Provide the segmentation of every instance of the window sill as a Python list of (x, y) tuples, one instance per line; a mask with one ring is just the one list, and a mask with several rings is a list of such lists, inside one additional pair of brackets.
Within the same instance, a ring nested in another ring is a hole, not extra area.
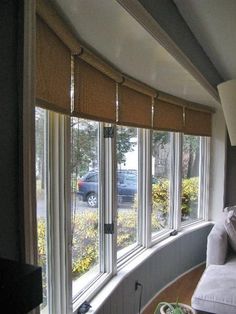
[(103, 288), (96, 296), (92, 299), (91, 304), (92, 307), (88, 313), (93, 313), (101, 307), (110, 295), (118, 286), (130, 273), (132, 271), (143, 263), (154, 254), (159, 250), (172, 243), (172, 242), (188, 233), (202, 228), (208, 225), (214, 224), (211, 222), (198, 221), (191, 225), (192, 226), (187, 226), (183, 229), (175, 236), (171, 236), (161, 241), (149, 248), (144, 250), (135, 256), (135, 259), (133, 259), (122, 268)]
[(78, 308), (83, 302), (91, 300), (95, 295), (98, 295), (98, 290), (102, 289), (111, 279), (112, 278), (112, 274), (110, 273), (105, 273), (98, 276), (98, 278), (93, 281), (87, 289), (83, 291), (82, 295), (74, 299), (73, 304), (73, 313), (77, 313)]

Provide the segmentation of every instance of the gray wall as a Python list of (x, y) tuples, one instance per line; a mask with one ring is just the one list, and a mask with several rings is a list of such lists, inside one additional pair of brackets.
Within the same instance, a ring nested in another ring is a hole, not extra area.
[(21, 15), (23, 7), (22, 1), (2, 0), (0, 3), (0, 41), (1, 45), (0, 54), (0, 100), (1, 104), (0, 111), (0, 180), (1, 184), (0, 191), (0, 257), (6, 257), (12, 259), (19, 259), (20, 255), (20, 220), (21, 196), (20, 167), (21, 160), (20, 155), (20, 128), (19, 119), (21, 110), (22, 72), (22, 37), (23, 31), (21, 27), (23, 20)]
[(127, 276), (112, 293), (100, 309), (95, 312), (99, 314), (138, 314), (138, 303), (139, 291), (135, 291), (135, 281), (137, 280), (143, 284), (143, 292), (142, 305), (147, 304), (150, 299), (161, 289), (180, 275), (197, 265), (205, 261), (206, 255), (206, 245), (207, 237), (213, 225), (209, 225), (202, 228), (177, 238), (170, 244), (162, 248), (144, 262)]
[(225, 190), (225, 206), (229, 206), (236, 205), (236, 146), (231, 146), (230, 141), (228, 135), (227, 138), (227, 156), (226, 171)]

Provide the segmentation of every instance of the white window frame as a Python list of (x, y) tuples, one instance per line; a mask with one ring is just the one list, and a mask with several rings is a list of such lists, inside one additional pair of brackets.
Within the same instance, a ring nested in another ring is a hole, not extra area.
[(70, 313), (72, 308), (71, 299), (71, 287), (69, 277), (71, 268), (69, 254), (70, 240), (69, 234), (70, 228), (70, 222), (68, 208), (70, 208), (69, 187), (65, 178), (69, 176), (67, 162), (69, 157), (68, 152), (68, 148), (66, 140), (69, 136), (68, 132), (69, 118), (59, 114), (45, 110), (45, 134), (44, 138), (45, 170), (45, 180), (46, 202), (47, 211), (46, 212), (47, 226), (46, 230), (47, 256), (47, 295), (48, 293), (47, 305), (42, 311), (42, 313), (56, 313), (61, 314), (66, 313)]
[[(143, 170), (143, 134), (144, 130), (136, 127), (131, 127), (137, 130), (138, 154), (138, 176), (137, 189), (138, 193), (137, 224), (137, 229), (136, 233), (137, 237), (137, 241), (129, 246), (122, 249), (123, 253), (121, 256), (116, 255), (118, 254), (116, 242), (114, 245), (115, 247), (116, 265), (116, 271), (119, 271), (125, 265), (134, 257), (143, 250), (143, 229), (142, 225), (143, 199), (146, 197), (143, 197), (143, 183), (145, 180)], [(117, 217), (118, 203), (117, 205), (117, 179), (115, 175), (115, 201), (115, 211), (114, 215)], [(115, 167), (116, 171), (117, 169), (116, 151), (115, 153), (114, 160)], [(115, 236), (117, 241), (117, 219), (115, 221), (116, 229)], [(115, 134), (117, 134), (116, 127), (115, 128)], [(116, 146), (116, 136), (115, 138), (115, 148)], [(130, 126), (125, 126), (128, 127)]]
[[(104, 223), (112, 223), (113, 219), (114, 187), (109, 184), (114, 175), (114, 171), (112, 169), (112, 153), (114, 144), (114, 140), (110, 138), (104, 139), (104, 126), (112, 126), (98, 121), (99, 127), (98, 144), (99, 166), (99, 180), (98, 187), (99, 191), (98, 196), (99, 222), (99, 235), (100, 239), (99, 244), (99, 261), (100, 273), (80, 291), (78, 293), (72, 300), (73, 306), (73, 313), (75, 313), (80, 305), (85, 301), (90, 301), (98, 292), (111, 278), (116, 273), (114, 259), (114, 240), (113, 235), (104, 233)], [(72, 275), (70, 279), (72, 283)], [(70, 272), (71, 276), (72, 272)]]
[[(188, 221), (184, 223), (181, 222), (181, 200), (180, 203), (180, 210), (179, 230), (183, 230), (187, 228), (208, 220), (209, 197), (209, 188), (210, 154), (210, 137), (199, 136), (200, 140), (199, 146), (200, 144), (199, 161), (199, 186), (198, 209), (198, 217), (194, 220)], [(183, 153), (183, 134), (181, 134), (181, 149)], [(179, 191), (181, 191), (182, 185), (182, 174), (180, 177), (180, 184)], [(182, 152), (181, 154), (181, 170), (182, 168)], [(201, 212), (201, 218), (199, 216)]]
[[(204, 137), (200, 138), (200, 159), (201, 165), (200, 182), (201, 186), (199, 200), (200, 204), (205, 210), (202, 219), (181, 226), (181, 201), (182, 171), (182, 143), (183, 135), (179, 133), (171, 133), (171, 155), (170, 220), (169, 229), (158, 233), (153, 238), (151, 233), (152, 181), (152, 153), (151, 148), (152, 130), (138, 129), (138, 152), (139, 156), (138, 183), (139, 198), (138, 203), (138, 242), (127, 248), (127, 254), (117, 261), (117, 218), (116, 161), (116, 138), (104, 138), (104, 126), (113, 126), (106, 123), (99, 122), (99, 178), (100, 182), (99, 186), (100, 226), (100, 268), (101, 273), (72, 300), (71, 240), (70, 193), (70, 118), (49, 111), (48, 116), (48, 168), (50, 176), (47, 192), (48, 200), (48, 220), (49, 224), (48, 237), (48, 247), (50, 258), (48, 262), (49, 272), (49, 301), (48, 306), (51, 313), (72, 313), (72, 307), (75, 314), (78, 308), (85, 300), (90, 301), (111, 278), (125, 265), (145, 249), (150, 247), (170, 236), (171, 231), (175, 230), (179, 231), (203, 220), (207, 219), (209, 175), (209, 162), (210, 140)], [(114, 223), (114, 234), (104, 234), (104, 223)]]
[[(176, 176), (175, 169), (176, 169), (175, 160), (175, 135), (173, 132), (169, 132), (170, 134), (170, 155), (171, 153), (170, 162), (170, 198), (168, 224), (168, 228), (152, 234), (151, 218), (151, 214), (150, 216), (150, 245), (154, 245), (165, 239), (169, 237), (171, 232), (174, 230), (175, 223), (174, 222), (175, 216), (174, 218), (175, 204), (175, 192), (174, 194), (176, 184), (175, 180)], [(152, 136), (153, 132), (159, 132), (157, 131), (151, 131), (150, 142), (150, 148), (149, 152), (150, 156), (149, 158), (150, 162), (150, 170), (151, 172), (152, 162)], [(153, 187), (149, 186), (150, 191), (149, 195), (150, 199), (149, 203), (151, 204), (151, 212), (152, 214), (152, 188)], [(149, 180), (150, 184), (151, 185), (152, 176)]]

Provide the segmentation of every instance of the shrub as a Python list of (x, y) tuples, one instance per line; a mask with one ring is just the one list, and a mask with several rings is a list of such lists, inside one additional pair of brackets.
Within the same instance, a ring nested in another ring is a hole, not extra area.
[(73, 249), (72, 250), (72, 273), (74, 279), (79, 277), (97, 263), (98, 259), (99, 234), (98, 225), (98, 214), (94, 209), (89, 211), (79, 212), (75, 214), (72, 224), (73, 235), (72, 242)]
[(185, 179), (183, 180), (182, 187), (182, 204), (181, 206), (182, 216), (188, 216), (196, 205), (198, 199), (199, 187), (199, 178), (197, 177), (192, 177), (194, 178)]
[[(196, 204), (198, 197), (199, 187), (198, 189), (199, 182), (199, 178), (197, 177), (187, 179), (183, 179), (182, 184), (182, 193), (181, 212), (182, 216), (188, 216), (191, 212), (193, 208)], [(158, 183), (153, 185), (152, 191), (153, 211), (161, 213), (163, 217), (166, 217), (167, 215), (169, 204), (169, 180), (163, 180)]]
[(47, 292), (46, 267), (46, 263), (47, 259), (46, 250), (46, 219), (44, 218), (39, 218), (37, 224), (38, 222), (38, 265), (42, 267), (42, 276), (43, 296), (43, 302), (42, 306), (43, 308), (45, 304), (46, 305)]
[(159, 211), (165, 216), (167, 215), (169, 204), (169, 180), (163, 180), (156, 184), (153, 184), (152, 187), (152, 197), (153, 207), (153, 211)]
[(117, 250), (119, 250), (129, 245), (134, 243), (137, 239), (136, 235), (137, 233), (137, 215), (135, 210), (133, 209), (130, 210), (128, 209), (125, 210), (118, 213), (117, 224), (117, 228), (118, 232), (117, 237)]

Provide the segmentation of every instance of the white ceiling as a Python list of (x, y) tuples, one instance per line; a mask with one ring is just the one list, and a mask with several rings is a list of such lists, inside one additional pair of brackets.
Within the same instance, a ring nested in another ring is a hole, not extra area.
[[(81, 40), (115, 66), (121, 71), (161, 91), (195, 102), (216, 107), (219, 105), (215, 100), (152, 36), (118, 3), (114, 0), (53, 0), (73, 27)], [(191, 0), (185, 0), (186, 3)]]
[(236, 79), (236, 64), (235, 60), (236, 48), (236, 0), (174, 0), (181, 14), (189, 26), (191, 30), (215, 66), (219, 73), (225, 80)]

